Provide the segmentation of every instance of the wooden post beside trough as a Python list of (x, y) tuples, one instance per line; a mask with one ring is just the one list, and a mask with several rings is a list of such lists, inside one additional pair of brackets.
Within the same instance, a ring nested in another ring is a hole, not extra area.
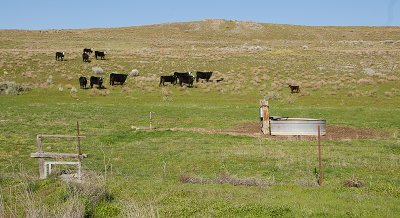
[(318, 158), (319, 166), (318, 179), (318, 183), (321, 187), (323, 183), (323, 175), (322, 160), (321, 143), (321, 136), (320, 131), (320, 127), (318, 124)]
[(270, 134), (270, 130), (269, 115), (269, 109), (268, 100), (267, 102), (264, 98), (263, 100), (260, 100), (260, 118), (262, 123), (261, 124), (261, 130), (263, 134)]
[[(39, 179), (43, 179), (47, 178), (47, 164), (49, 167), (49, 174), (51, 171), (51, 165), (58, 164), (66, 164), (70, 165), (72, 164), (78, 166), (78, 178), (81, 179), (81, 160), (87, 157), (87, 154), (82, 154), (80, 144), (80, 138), (84, 138), (86, 136), (80, 136), (79, 127), (79, 123), (77, 123), (77, 136), (67, 135), (36, 135), (37, 153), (31, 153), (30, 157), (34, 158), (38, 158), (39, 162)], [(77, 139), (78, 147), (78, 153), (61, 153), (43, 152), (42, 141), (45, 138), (54, 138)], [(77, 162), (56, 161), (46, 162), (44, 158), (65, 159), (77, 159)]]

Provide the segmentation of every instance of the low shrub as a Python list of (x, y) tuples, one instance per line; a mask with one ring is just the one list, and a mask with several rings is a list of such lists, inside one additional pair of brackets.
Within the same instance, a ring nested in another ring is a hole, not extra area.
[(0, 84), (0, 94), (11, 95), (17, 95), (23, 92), (31, 90), (32, 89), (26, 86), (20, 85), (13, 82), (3, 82), (1, 83)]
[(355, 177), (353, 177), (346, 179), (344, 182), (344, 186), (347, 187), (354, 187), (359, 188), (364, 186), (364, 182), (361, 180)]

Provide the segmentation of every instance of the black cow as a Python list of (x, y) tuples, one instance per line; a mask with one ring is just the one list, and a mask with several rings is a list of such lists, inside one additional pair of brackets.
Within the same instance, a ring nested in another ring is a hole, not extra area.
[(103, 79), (104, 78), (100, 77), (91, 76), (90, 79), (90, 87), (93, 88), (93, 85), (98, 85), (98, 88), (102, 88), (103, 86), (102, 87), (103, 83)]
[(57, 62), (59, 60), (63, 61), (64, 57), (64, 52), (56, 52), (56, 57), (55, 55)]
[(101, 59), (105, 59), (105, 52), (103, 51), (95, 51), (95, 57), (97, 60), (99, 56)]
[(84, 48), (83, 51), (83, 53), (89, 53), (89, 54), (93, 53), (93, 50), (90, 48)]
[(163, 87), (165, 85), (164, 82), (169, 82), (174, 85), (176, 84), (176, 76), (172, 75), (173, 76), (161, 76), (160, 79), (160, 83), (159, 85), (160, 87), (162, 83)]
[(213, 72), (203, 72), (197, 71), (196, 76), (196, 82), (198, 82), (200, 78), (201, 79), (205, 79), (207, 83), (209, 81), (210, 77), (211, 77)]
[(289, 85), (290, 90), (291, 88), (291, 93), (299, 93), (300, 92), (300, 88), (299, 85)]
[(191, 76), (191, 73), (189, 72), (174, 72), (175, 80), (175, 85), (178, 81), (179, 80), (180, 82), (180, 78), (186, 76)]
[(114, 86), (114, 83), (120, 83), (118, 84), (122, 85), (124, 84), (126, 80), (128, 75), (126, 74), (121, 74), (111, 73), (110, 76), (110, 85)]
[(87, 78), (82, 76), (79, 78), (80, 87), (83, 88), (81, 89), (86, 88), (87, 82)]
[(187, 75), (189, 76), (182, 76), (179, 78), (179, 82), (180, 86), (183, 86), (184, 83), (188, 84), (188, 87), (193, 87), (194, 77), (191, 75)]
[(83, 62), (90, 62), (89, 55), (87, 53), (83, 53), (82, 56)]

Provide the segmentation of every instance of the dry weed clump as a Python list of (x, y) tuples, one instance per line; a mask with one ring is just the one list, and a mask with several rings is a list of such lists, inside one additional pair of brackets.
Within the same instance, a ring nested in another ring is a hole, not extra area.
[(369, 79), (362, 78), (357, 81), (358, 84), (371, 85), (374, 83), (373, 80)]
[(348, 91), (347, 94), (348, 97), (357, 97), (359, 96), (356, 96), (356, 92), (354, 91)]
[(297, 185), (305, 187), (317, 187), (319, 186), (317, 180), (314, 178), (311, 177), (309, 178), (296, 179), (295, 182)]
[(392, 76), (388, 76), (385, 78), (389, 81), (398, 81), (399, 79), (400, 78), (394, 75), (390, 75)]
[(130, 73), (129, 71), (129, 76), (134, 77), (140, 76), (139, 75), (139, 71), (137, 69), (133, 69)]
[(321, 87), (327, 84), (328, 83), (324, 80), (322, 80), (312, 83), (311, 88), (311, 90), (315, 91), (321, 89)]
[(53, 76), (51, 75), (49, 75), (46, 81), (47, 85), (52, 85), (53, 83)]
[(277, 91), (281, 91), (285, 85), (280, 81), (274, 81), (273, 83), (272, 81), (271, 88), (271, 89)]
[(11, 95), (17, 95), (23, 92), (31, 90), (31, 88), (27, 86), (17, 84), (13, 82), (1, 82), (0, 85), (0, 94)]
[(344, 186), (347, 187), (354, 187), (359, 188), (364, 186), (364, 182), (358, 178), (354, 177), (353, 177), (346, 179), (344, 182)]
[(384, 95), (389, 98), (394, 97), (394, 94), (391, 92), (387, 91), (383, 93), (385, 94)]
[(121, 217), (143, 217), (154, 218), (158, 217), (157, 208), (156, 208), (151, 204), (140, 204), (131, 200), (129, 201), (123, 201), (119, 202), (122, 207), (121, 213)]
[(270, 100), (277, 100), (281, 99), (281, 95), (277, 92), (273, 91), (270, 92), (269, 91), (265, 99)]
[(173, 101), (173, 99), (171, 95), (172, 93), (172, 91), (167, 90), (169, 89), (163, 88), (161, 92), (163, 97), (162, 97), (164, 102), (168, 102)]
[(104, 90), (93, 88), (94, 89), (90, 89), (89, 94), (91, 96), (107, 96), (111, 93), (110, 92), (109, 90)]
[(392, 88), (390, 91), (395, 95), (400, 95), (400, 89)]
[(285, 102), (288, 104), (292, 104), (295, 103), (296, 99), (296, 98), (292, 96), (288, 96), (288, 97)]
[(376, 75), (376, 71), (374, 69), (370, 68), (366, 68), (363, 70), (364, 74), (365, 74), (369, 76), (373, 76)]
[(71, 97), (76, 98), (77, 96), (77, 92), (78, 92), (77, 88), (73, 86), (70, 90), (70, 93)]
[(104, 71), (101, 67), (92, 67), (92, 72), (93, 70), (94, 74), (98, 75), (102, 75)]
[(304, 91), (302, 90), (299, 94), (298, 92), (298, 96), (310, 96), (311, 95), (310, 92)]
[(364, 96), (371, 97), (376, 97), (377, 93), (377, 91), (375, 90), (369, 90), (371, 91), (366, 91), (364, 94)]
[(77, 197), (72, 197), (65, 202), (65, 206), (64, 208), (60, 208), (58, 212), (56, 212), (56, 217), (68, 218), (72, 218), (85, 217), (85, 206), (83, 202)]
[(335, 91), (330, 91), (326, 94), (331, 95), (337, 95), (337, 92)]
[(122, 92), (127, 94), (132, 93), (132, 89), (126, 86), (123, 86), (121, 90)]
[(27, 71), (23, 73), (22, 72), (22, 77), (28, 78), (31, 79), (32, 78), (36, 78), (37, 76), (33, 74), (33, 71)]

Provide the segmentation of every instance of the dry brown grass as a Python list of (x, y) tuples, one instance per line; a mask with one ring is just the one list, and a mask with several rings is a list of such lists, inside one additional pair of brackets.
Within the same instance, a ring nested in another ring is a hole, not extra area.
[(370, 85), (374, 84), (374, 81), (372, 79), (362, 78), (358, 80), (357, 83), (360, 84), (366, 85)]
[(92, 96), (108, 96), (111, 92), (110, 90), (102, 89), (92, 88), (91, 90), (90, 88), (89, 95)]
[(364, 186), (364, 182), (358, 178), (354, 177), (353, 177), (346, 179), (344, 182), (344, 186), (347, 187), (353, 187), (360, 188)]
[(159, 215), (157, 211), (157, 209), (154, 205), (150, 203), (148, 204), (138, 203), (134, 201), (130, 200), (128, 201), (121, 201), (120, 203), (122, 206), (122, 212), (120, 215), (123, 217), (135, 218), (148, 217), (150, 218), (159, 217)]

